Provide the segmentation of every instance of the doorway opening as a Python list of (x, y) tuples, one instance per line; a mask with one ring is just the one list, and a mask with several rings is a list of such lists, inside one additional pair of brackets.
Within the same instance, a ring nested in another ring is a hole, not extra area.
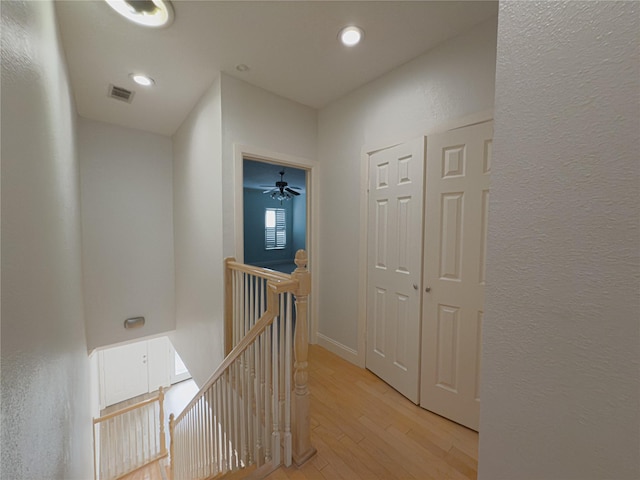
[[(101, 414), (109, 413), (125, 406), (144, 400), (156, 392), (160, 386), (168, 390), (173, 385), (185, 383), (179, 388), (171, 389), (175, 392), (182, 389), (191, 392), (196, 384), (191, 380), (191, 375), (184, 364), (167, 336), (161, 336), (153, 338), (143, 339), (135, 342), (104, 348), (94, 352), (95, 360), (95, 370), (92, 375), (97, 375), (95, 382), (98, 387), (99, 410)], [(185, 387), (186, 380), (190, 384), (189, 388)]]
[(307, 249), (307, 170), (244, 158), (243, 164), (243, 245), (244, 263), (283, 272), (289, 274), (295, 269), (294, 259), (297, 249)]
[[(245, 172), (245, 161), (250, 161), (265, 169), (267, 176), (252, 183), (261, 196), (269, 197), (271, 195), (262, 193), (276, 186), (276, 181), (280, 181), (280, 172), (284, 170), (283, 180), (290, 186), (298, 187), (296, 191), (302, 193), (292, 201), (299, 207), (303, 206), (300, 200), (303, 191), (305, 199), (303, 208), (298, 208), (296, 213), (297, 217), (293, 219), (294, 228), (304, 228), (304, 238), (298, 233), (296, 243), (292, 245), (290, 261), (294, 259), (297, 249), (307, 250), (308, 266), (312, 279), (311, 294), (308, 304), (308, 317), (309, 343), (317, 343), (318, 295), (319, 277), (317, 252), (318, 212), (318, 184), (319, 178), (317, 162), (309, 159), (265, 150), (258, 147), (236, 144), (234, 148), (235, 192), (234, 198), (235, 222), (235, 259), (242, 263), (249, 263), (245, 257), (245, 216), (248, 210), (244, 208)], [(266, 211), (258, 211), (260, 230), (256, 235), (259, 241), (264, 242), (266, 237)], [(277, 209), (281, 207), (279, 199), (272, 207)], [(290, 273), (295, 268), (292, 261), (287, 268), (291, 268)], [(294, 177), (294, 171), (299, 171), (298, 178)], [(272, 269), (274, 265), (263, 265)], [(287, 200), (282, 200), (283, 206)]]

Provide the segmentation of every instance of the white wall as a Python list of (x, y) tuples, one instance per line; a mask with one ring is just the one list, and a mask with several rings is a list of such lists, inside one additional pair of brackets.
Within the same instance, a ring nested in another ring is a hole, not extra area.
[(223, 220), (222, 201), (223, 184), (221, 159), (222, 155), (220, 81), (219, 77), (201, 99), (173, 137), (174, 155), (174, 215), (176, 332), (171, 337), (172, 342), (198, 385), (202, 386), (224, 357), (223, 292), (223, 269), (222, 224)]
[(347, 347), (351, 352), (357, 351), (358, 292), (359, 284), (360, 175), (361, 153), (364, 146), (382, 147), (413, 138), (446, 122), (493, 107), (496, 40), (496, 19), (492, 19), (470, 31), (444, 43), (412, 61), (322, 109), (319, 114), (319, 162), (321, 166), (320, 219), (320, 292), (319, 339), (329, 339), (330, 344)]
[(221, 74), (223, 157), (223, 175), (224, 251), (225, 256), (236, 256), (235, 247), (235, 220), (241, 218), (241, 213), (235, 212), (234, 201), (234, 194), (237, 183), (234, 172), (234, 144), (245, 145), (276, 153), (315, 160), (317, 150), (317, 110), (302, 105), (251, 85), (228, 75)]
[(93, 476), (92, 472), (89, 358), (86, 347), (83, 310), (80, 245), (79, 179), (74, 134), (75, 112), (69, 90), (67, 73), (59, 42), (52, 2), (15, 1), (2, 3), (2, 63), (1, 120), (2, 192), (1, 239), (2, 243), (1, 440), (2, 478), (27, 480), (56, 479), (85, 480)]
[(483, 373), (479, 473), (480, 479), (640, 479), (640, 266), (640, 57), (638, 47), (639, 5), (635, 2), (501, 2), (496, 85), (496, 117), (489, 231), (485, 323), (483, 327)]
[[(171, 138), (100, 122), (78, 118), (78, 152), (80, 165), (82, 219), (82, 239), (85, 307), (88, 345), (91, 349), (169, 331), (175, 328), (172, 194), (172, 143)], [(144, 315), (146, 322), (142, 328), (126, 330), (123, 325), (124, 319)]]
[(177, 329), (171, 340), (197, 383), (201, 386), (224, 358), (223, 289), (223, 257), (235, 256), (235, 214), (234, 205), (235, 185), (234, 144), (238, 143), (276, 152), (313, 158), (316, 146), (316, 134), (315, 111), (226, 75), (222, 74), (197, 104), (174, 137), (174, 211), (176, 278), (176, 301)]

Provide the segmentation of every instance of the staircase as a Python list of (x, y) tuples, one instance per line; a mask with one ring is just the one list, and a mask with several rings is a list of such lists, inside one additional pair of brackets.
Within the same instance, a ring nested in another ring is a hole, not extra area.
[(153, 397), (100, 417), (93, 420), (94, 466), (94, 480), (105, 480), (122, 478), (152, 463), (167, 457), (168, 453), (166, 446), (164, 406), (164, 392), (161, 386), (158, 393)]
[(297, 269), (290, 275), (238, 263), (231, 259), (225, 261), (225, 345), (228, 353), (224, 361), (181, 414), (170, 418), (171, 480), (211, 479), (252, 466), (267, 473), (283, 464), (287, 466), (305, 461), (315, 452), (310, 444), (307, 380), (307, 299), (310, 292), (310, 275), (307, 269), (307, 254), (301, 250), (296, 253)]
[[(225, 260), (225, 340), (226, 358), (180, 415), (169, 417), (169, 476), (171, 480), (200, 480), (250, 478), (263, 478), (281, 465), (302, 464), (316, 452), (310, 442), (307, 360), (308, 339), (307, 302), (311, 284), (306, 252), (299, 249), (295, 259), (297, 268), (291, 275), (238, 263), (233, 259)], [(99, 475), (100, 480), (120, 477)]]

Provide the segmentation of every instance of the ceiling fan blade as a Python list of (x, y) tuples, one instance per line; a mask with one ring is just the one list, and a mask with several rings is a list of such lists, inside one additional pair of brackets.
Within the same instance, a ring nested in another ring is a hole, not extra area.
[(277, 188), (272, 188), (270, 189), (262, 192), (265, 194), (273, 192), (276, 192), (280, 190)]
[(300, 190), (303, 188), (295, 186), (290, 186), (290, 188), (298, 190)]
[(300, 195), (300, 193), (295, 191), (288, 187), (286, 187), (285, 190), (286, 191), (296, 196)]

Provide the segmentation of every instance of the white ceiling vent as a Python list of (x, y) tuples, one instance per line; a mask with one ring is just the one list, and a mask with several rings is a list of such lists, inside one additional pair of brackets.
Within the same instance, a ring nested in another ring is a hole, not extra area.
[(129, 103), (131, 103), (135, 92), (126, 89), (122, 87), (120, 87), (110, 84), (109, 87), (108, 96), (115, 99)]

